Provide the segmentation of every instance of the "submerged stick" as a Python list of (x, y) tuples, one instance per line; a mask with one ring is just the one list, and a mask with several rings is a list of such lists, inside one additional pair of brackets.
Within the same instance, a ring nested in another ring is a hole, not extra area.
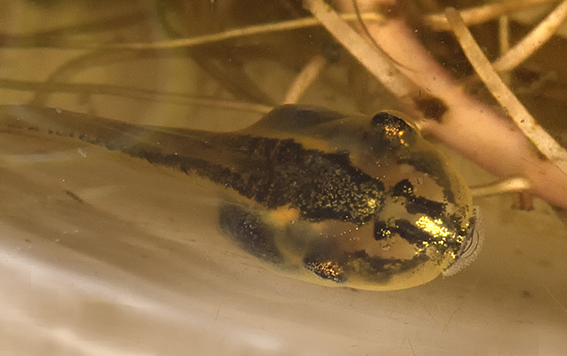
[(458, 13), (455, 9), (450, 8), (446, 10), (447, 17), (462, 48), (477, 73), (494, 97), (502, 106), (509, 116), (523, 132), (540, 151), (546, 157), (556, 164), (567, 175), (567, 153), (534, 119), (508, 87), (503, 82), (477, 44)]
[[(408, 77), (416, 84), (417, 93), (428, 94), (420, 99), (419, 95), (409, 102), (402, 97), (401, 103), (406, 107), (403, 109), (417, 118), (419, 127), (497, 176), (504, 177), (525, 177), (530, 181), (533, 193), (552, 204), (567, 208), (567, 175), (553, 163), (538, 156), (533, 147), (520, 130), (511, 123), (497, 110), (467, 95), (461, 86), (431, 55), (416, 37), (414, 31), (401, 16), (391, 18), (380, 24), (368, 23), (367, 26), (373, 37), (384, 51), (403, 66), (389, 80), (394, 81), (399, 79), (399, 83), (408, 83)], [(361, 39), (342, 44), (350, 51), (360, 43)], [(344, 0), (338, 3), (346, 11), (351, 11), (351, 0)], [(375, 7), (383, 0), (366, 2), (363, 11), (368, 11), (368, 7)], [(364, 65), (372, 72), (372, 67), (379, 66), (381, 62), (372, 62)], [(328, 7), (325, 7), (326, 11), (334, 11)], [(327, 29), (335, 35), (332, 28)]]

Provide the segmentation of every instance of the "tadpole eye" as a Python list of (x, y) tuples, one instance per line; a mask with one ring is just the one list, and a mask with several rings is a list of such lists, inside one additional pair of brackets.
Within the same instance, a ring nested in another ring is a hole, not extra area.
[(375, 134), (374, 138), (379, 140), (384, 144), (388, 145), (394, 148), (411, 144), (416, 140), (416, 131), (412, 126), (402, 119), (387, 112), (381, 112), (374, 115), (371, 121), (371, 125)]
[(481, 217), (480, 211), (478, 207), (473, 208), (473, 216), (471, 219), (467, 235), (461, 247), (459, 255), (454, 262), (442, 273), (444, 277), (451, 276), (459, 272), (472, 263), (477, 257), (481, 250), (484, 238), (484, 226)]
[(406, 129), (413, 129), (404, 120), (390, 113), (386, 112), (378, 112), (372, 119), (372, 125), (377, 126), (388, 127), (393, 129), (395, 128), (403, 130)]

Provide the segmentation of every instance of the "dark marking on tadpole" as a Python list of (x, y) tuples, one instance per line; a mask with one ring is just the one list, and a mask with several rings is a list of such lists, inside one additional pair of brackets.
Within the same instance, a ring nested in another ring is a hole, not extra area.
[(213, 182), (233, 189), (243, 196), (262, 204), (268, 209), (275, 209), (287, 205), (299, 209), (301, 218), (312, 221), (334, 220), (347, 221), (360, 224), (371, 220), (384, 204), (384, 186), (381, 181), (368, 175), (352, 165), (347, 152), (335, 153), (326, 153), (318, 150), (304, 149), (302, 145), (291, 139), (282, 140), (235, 135), (226, 139), (224, 149), (230, 148), (235, 154), (243, 154), (247, 159), (233, 167), (228, 167), (205, 160), (181, 155), (165, 154), (155, 151), (150, 151), (135, 145), (124, 148), (109, 144), (105, 145), (110, 149), (118, 149), (134, 157), (142, 158), (152, 163), (169, 167), (185, 173), (193, 173), (206, 178)]
[(408, 213), (413, 214), (421, 213), (426, 214), (434, 218), (438, 218), (442, 216), (445, 211), (445, 203), (431, 200), (420, 196), (416, 196), (414, 188), (412, 184), (408, 179), (404, 179), (396, 184), (392, 189), (392, 196), (397, 197), (402, 197), (406, 198), (405, 206)]
[(388, 226), (386, 222), (378, 220), (374, 222), (374, 239), (378, 241), (383, 240), (391, 236), (392, 231), (391, 230)]
[(428, 119), (431, 119), (436, 121), (441, 122), (443, 115), (447, 112), (448, 108), (446, 104), (440, 99), (432, 96), (429, 96), (424, 98), (418, 97), (414, 98), (414, 100), (418, 110), (422, 112), (423, 116)]
[(372, 129), (369, 134), (364, 135), (364, 140), (370, 141), (371, 147), (375, 154), (386, 153), (393, 154), (397, 151), (406, 149), (406, 147), (414, 144), (418, 136), (414, 128), (411, 127), (407, 122), (400, 118), (386, 112), (380, 112), (373, 116), (371, 120)]
[(423, 213), (433, 218), (438, 218), (442, 216), (445, 211), (445, 203), (434, 201), (420, 196), (414, 197), (416, 196), (407, 198), (406, 203), (406, 209), (408, 213), (413, 214)]
[(429, 242), (432, 238), (432, 236), (426, 232), (423, 231), (417, 227), (407, 220), (403, 219), (396, 219), (395, 222), (395, 230), (402, 238), (406, 240), (411, 244), (416, 245), (420, 245), (424, 242)]
[(443, 193), (449, 203), (455, 203), (455, 196), (453, 191), (451, 188), (451, 181), (448, 175), (444, 174), (445, 168), (444, 164), (436, 155), (431, 152), (421, 152), (418, 154), (412, 155), (409, 157), (402, 157), (397, 162), (401, 164), (407, 164), (413, 166), (417, 171), (425, 173), (439, 185), (443, 189)]
[(343, 284), (347, 282), (347, 279), (342, 267), (336, 261), (330, 260), (318, 260), (307, 257), (303, 263), (304, 268), (312, 272), (319, 277), (325, 280), (332, 281), (339, 284)]
[(389, 113), (385, 112), (380, 112), (375, 114), (371, 120), (372, 126), (383, 128), (381, 129), (385, 131), (387, 129), (391, 131), (410, 130), (414, 129), (406, 122), (400, 118)]
[(262, 260), (277, 264), (284, 262), (279, 250), (274, 241), (274, 230), (270, 225), (266, 223), (256, 214), (244, 208), (234, 205), (224, 205), (220, 207), (219, 218), (219, 224), (222, 230), (227, 234), (233, 237), (243, 250)]
[(354, 269), (355, 273), (363, 274), (370, 280), (374, 282), (383, 284), (388, 282), (394, 275), (411, 270), (422, 264), (426, 263), (430, 258), (425, 254), (419, 254), (408, 260), (396, 259), (388, 259), (380, 257), (375, 257), (369, 256), (365, 250), (359, 250), (349, 255), (345, 264), (345, 270)]
[(406, 197), (406, 198), (414, 196), (414, 188), (412, 184), (409, 180), (410, 179), (404, 179), (399, 182), (393, 187), (392, 191), (392, 195), (395, 196), (402, 197)]

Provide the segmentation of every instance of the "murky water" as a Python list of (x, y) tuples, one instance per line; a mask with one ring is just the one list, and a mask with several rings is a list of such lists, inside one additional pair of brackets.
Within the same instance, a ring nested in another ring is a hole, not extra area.
[[(562, 221), (546, 203), (536, 199), (534, 211), (513, 210), (511, 195), (474, 199), (483, 212), (487, 236), (479, 259), (461, 273), (409, 289), (391, 292), (371, 292), (325, 287), (293, 279), (266, 266), (224, 237), (216, 221), (219, 198), (204, 181), (88, 144), (52, 137), (2, 131), (0, 137), (0, 274), (2, 282), (0, 321), (0, 350), (7, 354), (30, 355), (298, 355), (459, 354), (561, 355), (567, 345), (564, 336), (567, 329), (567, 232)], [(265, 108), (279, 104), (297, 74), (314, 55), (322, 54), (331, 62), (299, 101), (350, 113), (399, 108), (391, 96), (319, 27), (250, 36), (185, 49), (140, 51), (80, 49), (83, 43), (156, 42), (178, 36), (192, 37), (255, 24), (294, 19), (307, 13), (295, 2), (163, 1), (6, 1), (0, 5), (0, 104), (31, 104), (74, 111), (140, 124), (222, 131), (245, 128), (262, 117)], [(560, 115), (564, 102), (561, 54), (564, 38), (556, 37), (517, 72), (514, 86), (535, 116), (558, 138), (564, 137)], [(450, 44), (436, 48), (451, 36), (429, 34), (424, 42), (447, 67), (460, 69), (457, 78), (471, 74), (465, 61)], [(497, 179), (447, 148), (441, 147), (470, 185)], [(494, 47), (494, 23), (475, 27), (475, 34), (489, 51)], [(512, 21), (513, 37), (525, 33), (530, 23)], [(542, 82), (545, 90), (521, 90)], [(234, 102), (258, 105), (238, 107)]]

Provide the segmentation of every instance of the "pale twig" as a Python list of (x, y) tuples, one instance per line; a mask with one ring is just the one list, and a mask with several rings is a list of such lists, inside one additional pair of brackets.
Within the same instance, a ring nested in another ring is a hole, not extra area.
[[(468, 9), (460, 10), (461, 15), (465, 23), (470, 26), (483, 23), (501, 16), (507, 14), (527, 8), (538, 4), (545, 3), (555, 2), (558, 0), (518, 0), (514, 1), (507, 1), (494, 3)], [(433, 30), (438, 31), (444, 31), (451, 30), (444, 13), (426, 15), (423, 20), (426, 25)]]
[(145, 101), (166, 102), (182, 105), (196, 105), (235, 110), (262, 113), (268, 113), (273, 107), (257, 104), (247, 103), (193, 96), (189, 94), (132, 88), (128, 87), (86, 83), (70, 83), (42, 82), (24, 81), (5, 79), (0, 79), (0, 88), (23, 91), (49, 92), (74, 93), (72, 94), (85, 93), (97, 95), (108, 95), (119, 96), (137, 99)]
[(509, 15), (504, 15), (499, 17), (499, 46), (500, 54), (503, 55), (509, 51), (510, 46)]
[(526, 178), (516, 177), (497, 182), (481, 186), (471, 187), (470, 189), (473, 197), (483, 197), (502, 194), (507, 193), (517, 192), (529, 190), (531, 187), (530, 183)]
[(446, 11), (447, 17), (459, 42), (471, 64), (477, 73), (491, 93), (526, 136), (530, 139), (543, 155), (556, 164), (563, 172), (567, 174), (567, 153), (535, 120), (511, 91), (502, 81), (480, 48), (477, 44), (456, 10), (449, 7)]
[[(135, 59), (141, 57), (140, 52), (138, 51), (93, 51), (72, 59), (64, 63), (53, 72), (49, 76), (44, 82), (45, 84), (70, 81), (71, 78), (79, 72), (89, 68), (108, 65), (113, 63)], [(37, 90), (33, 98), (29, 103), (30, 105), (37, 106), (46, 106), (49, 96), (52, 92), (44, 90)]]
[(360, 62), (394, 94), (399, 98), (406, 98), (417, 89), (414, 84), (405, 77), (394, 65), (387, 54), (378, 51), (361, 37), (354, 29), (344, 22), (338, 14), (322, 1), (318, 0), (306, 0), (305, 5), (313, 14), (334, 37), (340, 43)]
[(523, 62), (551, 38), (567, 17), (567, 0), (565, 0), (559, 5), (525, 37), (501, 57), (494, 61), (493, 66), (496, 71), (508, 71), (513, 69)]
[[(510, 47), (510, 28), (509, 30), (510, 23), (510, 19), (508, 15), (503, 15), (498, 18), (498, 26), (499, 50), (501, 56), (508, 52)], [(500, 74), (505, 84), (510, 86), (511, 82), (511, 72), (507, 70), (500, 72)]]
[[(392, 82), (399, 79), (406, 84), (409, 79), (417, 85), (419, 95), (415, 101), (401, 100), (407, 114), (414, 115), (422, 129), (464, 156), (475, 162), (490, 172), (501, 177), (524, 177), (530, 181), (533, 193), (552, 204), (567, 208), (567, 175), (551, 162), (541, 159), (521, 131), (494, 108), (469, 96), (460, 85), (432, 56), (416, 36), (414, 29), (410, 27), (402, 16), (388, 18), (384, 23), (367, 23), (368, 29), (381, 48), (390, 56), (404, 65), (391, 77)], [(425, 112), (420, 112), (420, 107), (415, 105), (421, 96), (427, 94), (434, 100), (426, 100), (426, 104), (432, 103), (441, 109), (433, 119), (424, 119)], [(359, 5), (364, 12), (377, 7), (385, 1), (391, 6), (391, 0), (368, 0), (363, 2), (359, 0)], [(337, 0), (336, 4), (344, 11), (352, 11), (352, 2), (348, 0)], [(359, 44), (362, 38), (354, 38), (352, 43), (345, 44), (346, 49), (351, 51), (351, 47)], [(370, 71), (380, 64), (369, 62), (366, 68)]]
[(317, 78), (321, 72), (325, 67), (327, 63), (326, 59), (322, 55), (318, 55), (313, 58), (307, 64), (296, 78), (290, 87), (286, 95), (283, 104), (293, 104), (297, 103), (299, 99), (307, 89)]
[(141, 23), (146, 20), (149, 16), (148, 12), (137, 11), (132, 13), (101, 20), (75, 25), (65, 26), (58, 28), (45, 31), (36, 32), (31, 34), (15, 35), (0, 33), (0, 47), (6, 48), (11, 47), (27, 48), (32, 47), (42, 47), (43, 45), (56, 46), (58, 42), (64, 42), (64, 37), (69, 36), (74, 36), (87, 33), (92, 34), (98, 32), (107, 32)]
[[(320, 26), (320, 22), (314, 18), (303, 18), (299, 19), (281, 22), (264, 24), (228, 30), (223, 32), (200, 36), (195, 37), (145, 43), (107, 43), (85, 42), (75, 42), (68, 40), (62, 43), (18, 43), (18, 41), (9, 41), (2, 46), (6, 47), (13, 47), (24, 48), (28, 47), (41, 48), (80, 49), (111, 49), (134, 50), (167, 50), (179, 48), (185, 48), (208, 44), (255, 35), (263, 35), (272, 33), (299, 29)], [(365, 20), (377, 22), (383, 21), (384, 17), (375, 13), (363, 13), (359, 15)], [(356, 14), (346, 14), (341, 17), (346, 21), (357, 21), (358, 17)]]

